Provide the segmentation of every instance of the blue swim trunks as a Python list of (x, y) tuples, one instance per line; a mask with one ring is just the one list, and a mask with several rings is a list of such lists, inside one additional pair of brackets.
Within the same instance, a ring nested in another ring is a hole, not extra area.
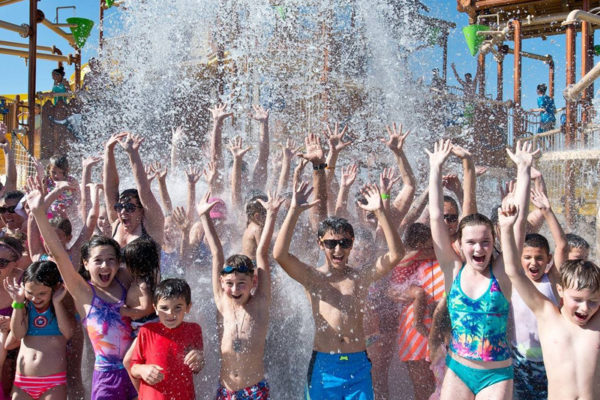
[(305, 396), (305, 400), (373, 400), (374, 396), (371, 375), (371, 363), (367, 356), (366, 352), (329, 354), (313, 351), (309, 366)]

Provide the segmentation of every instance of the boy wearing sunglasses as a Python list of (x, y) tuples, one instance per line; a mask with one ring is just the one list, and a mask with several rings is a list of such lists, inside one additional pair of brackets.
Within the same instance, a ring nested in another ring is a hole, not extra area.
[(263, 359), (269, 320), (269, 312), (271, 297), (270, 267), (268, 261), (268, 254), (278, 210), (284, 199), (280, 197), (272, 198), (270, 194), (267, 201), (257, 200), (266, 210), (266, 218), (256, 253), (256, 265), (249, 257), (239, 254), (231, 256), (224, 262), (223, 250), (212, 220), (209, 216), (211, 209), (216, 203), (211, 201), (209, 192), (198, 205), (197, 209), (212, 255), (212, 282), (220, 335), (220, 351), (221, 357), (220, 384), (216, 396), (216, 400), (239, 399), (269, 399), (269, 387), (264, 377), (265, 371)]
[(348, 260), (354, 241), (353, 227), (344, 219), (331, 216), (320, 223), (318, 231), (318, 244), (325, 254), (325, 264), (317, 268), (304, 263), (288, 252), (296, 224), (302, 212), (316, 205), (319, 201), (307, 202), (312, 190), (306, 183), (301, 183), (295, 190), (289, 211), (277, 237), (273, 251), (275, 259), (289, 275), (303, 285), (308, 294), (315, 323), (315, 333), (313, 351), (305, 393), (306, 399), (337, 399), (350, 398), (373, 399), (373, 390), (371, 378), (371, 364), (367, 356), (363, 322), (365, 303), (369, 286), (392, 270), (404, 256), (404, 249), (397, 231), (391, 224), (388, 214), (383, 205), (379, 188), (375, 185), (368, 185), (363, 192), (367, 202), (358, 206), (369, 212), (373, 212), (384, 234), (389, 251), (377, 259), (372, 267), (355, 268), (348, 265)]

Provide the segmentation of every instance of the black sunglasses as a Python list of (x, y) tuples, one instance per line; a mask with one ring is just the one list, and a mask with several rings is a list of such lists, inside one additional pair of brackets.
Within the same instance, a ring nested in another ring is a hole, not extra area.
[(137, 205), (129, 202), (127, 203), (115, 203), (113, 207), (115, 211), (119, 212), (122, 210), (124, 210), (129, 213), (133, 212), (137, 209), (140, 208), (144, 208), (140, 205)]
[(0, 269), (2, 269), (6, 268), (8, 264), (15, 261), (16, 260), (11, 260), (3, 258), (0, 258)]
[(240, 266), (236, 267), (229, 265), (225, 266), (220, 272), (221, 275), (225, 275), (230, 274), (236, 272), (247, 274), (255, 272), (254, 271), (254, 267), (250, 267), (244, 264)]
[(456, 214), (444, 214), (443, 219), (444, 217), (444, 220), (450, 223), (457, 222), (458, 220), (458, 215)]
[(321, 242), (325, 248), (332, 250), (339, 244), (340, 248), (345, 249), (351, 248), (353, 243), (353, 239), (344, 238), (344, 239), (337, 240), (331, 239), (321, 240)]
[(17, 205), (13, 205), (15, 206), (4, 207), (0, 207), (0, 214), (9, 213), (15, 213), (15, 209), (17, 208)]

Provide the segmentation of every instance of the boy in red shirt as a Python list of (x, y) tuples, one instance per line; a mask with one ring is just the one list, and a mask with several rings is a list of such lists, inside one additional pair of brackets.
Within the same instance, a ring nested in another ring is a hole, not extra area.
[(131, 374), (133, 378), (141, 379), (139, 394), (139, 400), (170, 400), (179, 399), (186, 400), (195, 399), (195, 393), (192, 373), (198, 373), (202, 368), (204, 363), (202, 333), (201, 328), (198, 324), (183, 321), (185, 314), (189, 312), (191, 307), (191, 291), (189, 285), (182, 279), (168, 279), (163, 281), (156, 287), (153, 298), (153, 305), (160, 322), (146, 323), (140, 330), (137, 338), (133, 345), (134, 349), (131, 361)]

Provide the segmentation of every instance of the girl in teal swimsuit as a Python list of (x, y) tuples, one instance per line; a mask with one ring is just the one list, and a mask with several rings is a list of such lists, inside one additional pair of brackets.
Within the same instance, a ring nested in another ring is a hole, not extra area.
[[(442, 388), (441, 399), (480, 399), (505, 400), (512, 399), (513, 373), (511, 356), (506, 334), (506, 329), (511, 293), (511, 284), (505, 272), (501, 255), (494, 258), (494, 229), (488, 218), (480, 214), (467, 215), (461, 221), (458, 228), (458, 236), (461, 256), (454, 252), (444, 218), (443, 210), (442, 165), (453, 150), (451, 142), (440, 140), (435, 146), (433, 153), (426, 150), (430, 157), (429, 208), (434, 249), (440, 265), (444, 273), (448, 307), (451, 322), (452, 332), (448, 355), (446, 360), (447, 370)], [(533, 154), (530, 147), (518, 145), (515, 153), (508, 153), (518, 166), (518, 176), (514, 199), (521, 209), (526, 209), (529, 191), (529, 170)], [(525, 217), (515, 225), (515, 235), (523, 243)]]

